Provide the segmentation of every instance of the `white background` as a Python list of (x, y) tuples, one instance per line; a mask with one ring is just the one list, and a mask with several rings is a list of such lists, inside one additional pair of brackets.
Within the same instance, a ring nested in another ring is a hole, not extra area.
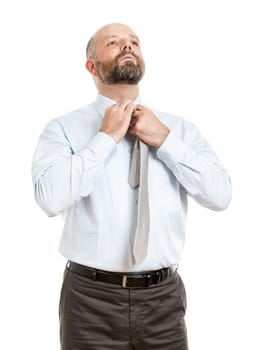
[(101, 25), (115, 21), (129, 24), (141, 39), (147, 71), (141, 86), (141, 97), (143, 101), (160, 109), (187, 118), (196, 124), (227, 166), (233, 182), (233, 199), (227, 211), (217, 213), (202, 208), (190, 199), (186, 244), (180, 269), (188, 294), (187, 323), (191, 350), (252, 350), (263, 349), (262, 328), (263, 322), (262, 249), (262, 138), (263, 56), (262, 52), (263, 16), (261, 1), (210, 0), (117, 1), (52, 0), (0, 1), (0, 70), (1, 126), (0, 131), (1, 153), (1, 185), (0, 306), (0, 348), (5, 350), (14, 349), (38, 350), (59, 349), (58, 302), (65, 260), (57, 252), (62, 226), (61, 218), (47, 218), (34, 202), (30, 168), (38, 136), (49, 120), (93, 101), (97, 93), (92, 80), (84, 67), (86, 42)]

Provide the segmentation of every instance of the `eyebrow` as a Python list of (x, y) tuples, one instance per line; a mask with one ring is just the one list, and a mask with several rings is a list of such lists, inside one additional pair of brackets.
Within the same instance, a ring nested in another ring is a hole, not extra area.
[[(109, 35), (104, 38), (103, 41), (104, 42), (109, 39), (112, 38), (117, 38), (121, 36), (117, 35), (112, 34), (114, 35)], [(137, 42), (140, 42), (138, 37), (134, 34), (130, 34), (128, 35), (132, 38), (136, 38), (135, 39), (139, 41)]]

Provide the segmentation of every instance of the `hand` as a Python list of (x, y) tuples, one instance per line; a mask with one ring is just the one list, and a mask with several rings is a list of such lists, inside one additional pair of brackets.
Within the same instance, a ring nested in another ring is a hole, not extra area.
[(130, 100), (126, 100), (115, 104), (107, 109), (105, 113), (102, 125), (100, 130), (106, 133), (114, 139), (116, 143), (119, 143), (125, 136), (128, 130), (130, 123), (132, 114), (135, 108), (135, 106)]
[(152, 146), (156, 147), (160, 147), (168, 135), (171, 130), (166, 126), (154, 115), (152, 111), (138, 104), (132, 115), (130, 127), (130, 133), (136, 136), (146, 143)]

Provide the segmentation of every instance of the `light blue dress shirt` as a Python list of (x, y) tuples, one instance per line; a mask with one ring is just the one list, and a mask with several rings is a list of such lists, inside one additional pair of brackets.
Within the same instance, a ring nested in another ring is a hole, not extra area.
[(48, 216), (62, 215), (64, 219), (64, 226), (59, 249), (66, 258), (84, 265), (111, 271), (141, 271), (162, 268), (179, 262), (185, 241), (185, 223), (187, 211), (187, 194), (203, 206), (215, 210), (222, 210), (227, 207), (231, 197), (231, 182), (227, 172), (210, 146), (194, 125), (185, 119), (150, 108), (161, 121), (170, 128), (170, 133), (160, 148), (150, 147), (148, 180), (150, 211), (150, 225), (148, 253), (144, 261), (139, 265), (134, 264), (132, 254), (137, 215), (138, 190), (130, 187), (128, 179), (134, 137), (129, 134), (118, 144), (108, 135), (99, 131), (101, 126), (105, 110), (115, 102), (98, 94), (95, 102), (51, 121), (41, 134), (32, 164), (32, 174), (36, 201)]

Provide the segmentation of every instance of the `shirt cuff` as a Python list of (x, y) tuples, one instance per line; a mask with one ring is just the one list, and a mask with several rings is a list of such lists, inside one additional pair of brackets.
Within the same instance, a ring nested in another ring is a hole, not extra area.
[(87, 144), (86, 148), (90, 150), (94, 155), (94, 157), (97, 161), (101, 162), (105, 162), (112, 152), (116, 149), (117, 145), (113, 138), (103, 132), (98, 132), (98, 134)]
[(170, 132), (165, 140), (162, 144), (157, 151), (157, 156), (166, 163), (168, 164), (172, 161), (173, 162), (183, 162), (183, 160), (187, 158), (187, 154), (192, 151), (191, 150), (190, 146), (187, 145), (181, 141), (175, 131), (175, 130), (171, 129)]

